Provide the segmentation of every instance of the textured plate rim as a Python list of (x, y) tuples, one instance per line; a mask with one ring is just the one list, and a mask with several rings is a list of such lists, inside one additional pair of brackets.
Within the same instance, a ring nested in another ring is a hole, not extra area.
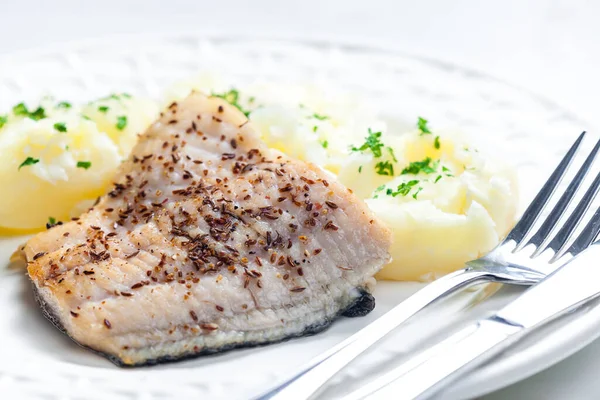
[(567, 117), (592, 128), (592, 124), (560, 103), (538, 93), (504, 79), (493, 76), (479, 69), (465, 66), (458, 63), (430, 56), (425, 53), (408, 52), (394, 46), (383, 44), (376, 44), (357, 38), (350, 39), (339, 35), (333, 35), (328, 39), (313, 35), (261, 35), (236, 32), (232, 33), (218, 30), (179, 30), (163, 32), (112, 34), (101, 36), (60, 41), (44, 46), (33, 46), (19, 50), (0, 53), (0, 64), (14, 57), (38, 56), (42, 54), (54, 53), (61, 50), (79, 48), (96, 45), (107, 45), (115, 41), (126, 41), (130, 43), (134, 41), (147, 42), (154, 39), (170, 39), (178, 37), (192, 37), (198, 39), (206, 39), (218, 42), (255, 41), (271, 43), (303, 45), (320, 49), (331, 48), (339, 48), (346, 51), (358, 53), (370, 53), (407, 58), (430, 64), (445, 70), (459, 70), (471, 75), (491, 80), (531, 97), (546, 107), (562, 111)]

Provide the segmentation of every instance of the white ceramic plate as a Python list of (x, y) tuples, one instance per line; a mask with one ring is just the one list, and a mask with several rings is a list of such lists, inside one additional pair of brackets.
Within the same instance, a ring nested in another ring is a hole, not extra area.
[[(166, 85), (204, 70), (218, 70), (231, 77), (234, 83), (260, 78), (275, 81), (307, 82), (352, 91), (378, 105), (383, 113), (393, 118), (413, 122), (418, 114), (426, 116), (438, 126), (452, 126), (473, 136), (481, 147), (494, 147), (495, 154), (503, 155), (517, 166), (521, 181), (523, 203), (527, 203), (572, 138), (588, 126), (556, 105), (474, 71), (430, 60), (350, 46), (292, 42), (278, 42), (233, 38), (206, 38), (191, 33), (168, 36), (125, 37), (80, 43), (9, 55), (0, 59), (0, 111), (22, 100), (34, 100), (45, 94), (52, 94), (59, 98), (84, 101), (113, 92), (129, 92), (157, 97)], [(0, 395), (11, 394), (10, 398), (70, 399), (184, 399), (213, 398), (244, 399), (258, 393), (314, 356), (342, 340), (391, 308), (419, 288), (421, 284), (381, 282), (376, 289), (377, 308), (365, 318), (339, 320), (328, 330), (318, 335), (260, 348), (242, 350), (149, 368), (119, 369), (104, 359), (80, 348), (46, 322), (34, 302), (28, 280), (22, 271), (13, 271), (3, 268), (21, 238), (0, 239)], [(475, 397), (522, 379), (555, 363), (583, 347), (600, 334), (600, 307), (587, 307), (532, 337), (469, 376), (443, 394), (443, 398)], [(517, 295), (520, 289), (505, 289), (477, 306), (475, 300), (487, 294), (484, 290), (466, 292), (416, 318), (403, 329), (395, 333), (337, 377), (322, 398), (335, 398), (370, 379), (439, 336), (440, 328), (446, 334), (464, 322), (498, 307)]]

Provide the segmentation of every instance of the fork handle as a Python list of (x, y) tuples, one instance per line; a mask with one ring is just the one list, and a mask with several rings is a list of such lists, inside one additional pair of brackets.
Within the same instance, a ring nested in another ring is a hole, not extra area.
[(408, 319), (432, 303), (448, 296), (458, 290), (486, 280), (492, 280), (493, 276), (488, 272), (466, 268), (445, 276), (431, 283), (358, 332), (326, 352), (318, 356), (303, 367), (292, 376), (279, 383), (268, 392), (257, 397), (262, 400), (271, 399), (289, 400), (294, 399), (305, 400), (314, 394), (333, 376), (358, 356)]

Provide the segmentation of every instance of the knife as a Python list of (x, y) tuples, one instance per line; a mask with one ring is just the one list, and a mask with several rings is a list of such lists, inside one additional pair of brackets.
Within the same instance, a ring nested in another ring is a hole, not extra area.
[(343, 400), (365, 399), (424, 399), (432, 396), (448, 385), (500, 353), (538, 327), (567, 313), (600, 295), (600, 245), (598, 240), (586, 250), (524, 293), (495, 314), (487, 318), (474, 322), (440, 343), (410, 359), (396, 368), (346, 396)]

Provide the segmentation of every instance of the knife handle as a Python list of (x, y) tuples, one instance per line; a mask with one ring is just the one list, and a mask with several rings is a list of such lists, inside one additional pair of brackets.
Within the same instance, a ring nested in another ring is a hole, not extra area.
[(514, 325), (493, 316), (473, 323), (464, 328), (430, 349), (409, 360), (393, 370), (344, 398), (344, 400), (369, 398), (394, 399), (421, 399), (426, 398), (434, 394), (449, 383), (484, 363), (514, 343), (524, 331), (523, 327)]

